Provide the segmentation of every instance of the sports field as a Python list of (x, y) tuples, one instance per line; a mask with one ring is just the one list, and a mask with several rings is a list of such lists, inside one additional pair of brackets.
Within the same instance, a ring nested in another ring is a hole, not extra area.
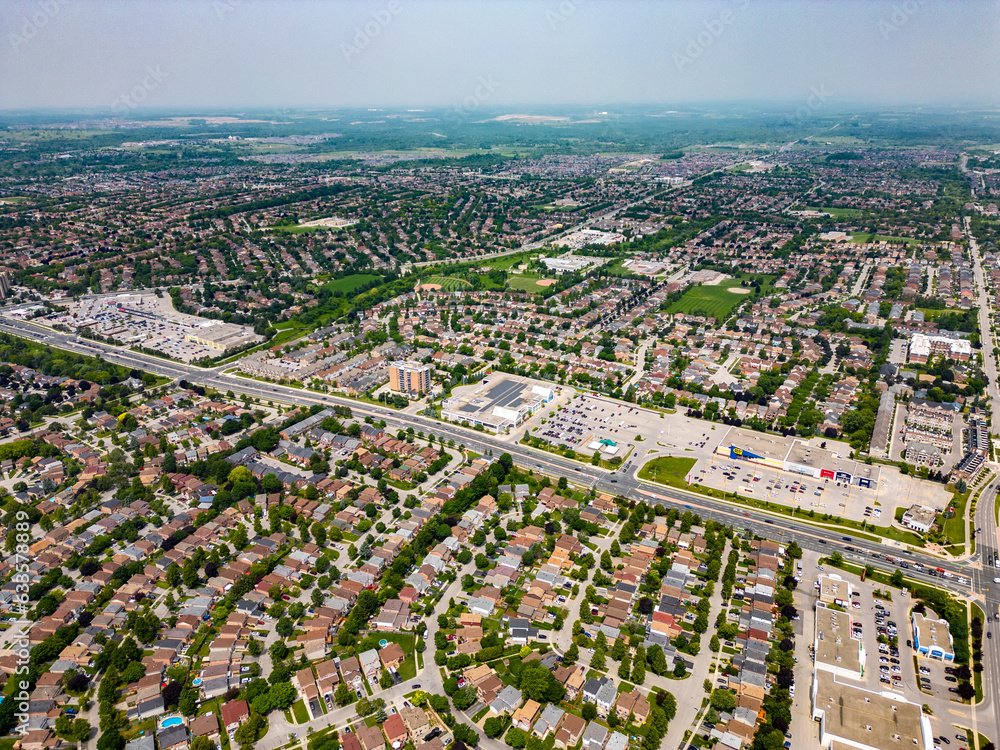
[(739, 303), (747, 298), (747, 294), (731, 291), (730, 288), (746, 291), (747, 287), (741, 287), (739, 281), (728, 279), (718, 285), (708, 286), (701, 285), (694, 287), (687, 292), (676, 302), (668, 308), (667, 313), (674, 313), (678, 312), (709, 317), (714, 317), (721, 320), (728, 316), (732, 309)]
[(921, 244), (922, 240), (918, 240), (913, 238), (897, 236), (875, 235), (865, 233), (863, 234), (853, 234), (850, 239), (850, 242), (855, 243), (879, 242), (902, 243), (909, 245)]
[(549, 286), (553, 284), (554, 280), (544, 278), (539, 276), (528, 274), (511, 276), (507, 280), (507, 284), (510, 289), (525, 291), (532, 293), (540, 293)]
[(432, 276), (425, 279), (420, 283), (439, 285), (443, 291), (451, 292), (452, 291), (460, 291), (472, 288), (472, 284), (463, 279), (444, 276)]

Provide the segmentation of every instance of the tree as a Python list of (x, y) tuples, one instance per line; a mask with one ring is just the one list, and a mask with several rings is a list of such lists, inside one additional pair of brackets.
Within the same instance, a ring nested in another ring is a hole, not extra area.
[(503, 723), (499, 717), (494, 716), (487, 719), (486, 720), (483, 725), (483, 729), (487, 736), (493, 738), (498, 738), (503, 731)]
[(386, 689), (390, 688), (394, 684), (393, 679), (389, 671), (383, 668), (379, 680), (379, 684), (382, 689)]
[(190, 745), (190, 750), (215, 750), (215, 744), (206, 736), (197, 736)]
[(582, 718), (588, 721), (591, 721), (595, 719), (597, 715), (597, 708), (595, 704), (587, 702), (584, 702), (581, 707), (581, 714)]
[(595, 651), (591, 658), (590, 664), (591, 668), (602, 672), (605, 668), (605, 652), (601, 649), (595, 649)]
[(520, 729), (512, 726), (505, 736), (505, 739), (507, 745), (515, 749), (524, 748), (527, 743), (528, 734)]
[[(470, 726), (463, 724), (456, 724), (453, 730), (453, 734), (456, 744), (463, 743), (467, 746), (473, 746), (478, 745), (479, 737), (478, 733)], [(454, 746), (452, 750), (458, 750)]]
[(252, 712), (248, 720), (241, 724), (234, 734), (234, 738), (239, 745), (243, 746), (252, 746), (265, 732), (267, 727), (267, 723), (263, 716), (258, 713)]
[(623, 639), (620, 638), (616, 639), (611, 651), (611, 658), (617, 661), (621, 661), (627, 654), (627, 647)]
[(640, 685), (644, 683), (645, 679), (645, 661), (644, 654), (641, 658), (638, 652), (642, 650), (642, 646), (637, 649), (636, 657), (633, 666), (631, 680), (635, 685)]
[(729, 689), (717, 688), (711, 692), (710, 701), (712, 707), (721, 712), (730, 712), (734, 710), (736, 706), (736, 701), (735, 696)]
[(628, 680), (631, 673), (630, 669), (631, 665), (628, 655), (626, 654), (621, 661), (618, 670), (619, 677), (624, 680)]
[(654, 673), (661, 676), (666, 674), (668, 670), (668, 665), (662, 648), (657, 644), (652, 644), (647, 652), (646, 657), (650, 667)]
[(338, 705), (343, 706), (347, 705), (352, 699), (354, 695), (353, 691), (347, 687), (346, 683), (341, 682), (338, 687), (335, 693), (335, 699)]
[(574, 641), (563, 655), (563, 666), (572, 666), (579, 659), (579, 649), (576, 643)]

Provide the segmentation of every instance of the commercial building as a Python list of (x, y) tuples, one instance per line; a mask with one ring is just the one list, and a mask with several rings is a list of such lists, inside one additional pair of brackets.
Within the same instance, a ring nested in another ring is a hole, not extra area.
[(937, 515), (934, 509), (915, 504), (910, 507), (903, 515), (899, 522), (904, 526), (920, 533), (928, 533), (934, 525)]
[(407, 361), (397, 361), (389, 365), (389, 381), (390, 389), (396, 392), (417, 395), (428, 393), (431, 389), (431, 366), (417, 362)]
[(878, 465), (869, 465), (843, 458), (838, 454), (823, 448), (816, 447), (801, 439), (778, 436), (733, 427), (724, 435), (715, 453), (733, 460), (737, 460), (811, 477), (820, 480), (828, 480), (866, 488), (877, 487), (880, 471)]
[(930, 617), (915, 612), (912, 614), (913, 642), (914, 648), (919, 654), (944, 661), (954, 661), (953, 641), (947, 621)]
[(0, 272), (0, 300), (6, 299), (9, 293), (12, 283), (10, 274), (7, 270)]
[(547, 385), (536, 384), (531, 381), (505, 377), (494, 380), (492, 375), (489, 380), (459, 395), (454, 396), (443, 404), (442, 416), (454, 422), (479, 425), (498, 432), (518, 426), (531, 414), (554, 397), (553, 389)]
[(850, 613), (827, 607), (824, 603), (817, 603), (815, 611), (815, 630), (814, 634), (815, 666), (816, 671), (822, 670), (843, 678), (861, 680), (864, 672), (865, 653), (863, 641), (854, 639), (851, 634), (851, 618)]
[(895, 693), (878, 693), (838, 682), (835, 673), (817, 668), (814, 674), (811, 694), (813, 719), (819, 723), (820, 744), (826, 748), (856, 748), (860, 750), (884, 750), (888, 748), (915, 748), (919, 750), (933, 750), (933, 738), (929, 718), (924, 715), (920, 706)]

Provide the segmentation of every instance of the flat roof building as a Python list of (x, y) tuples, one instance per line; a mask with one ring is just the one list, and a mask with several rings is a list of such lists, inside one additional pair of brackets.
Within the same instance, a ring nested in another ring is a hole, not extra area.
[(921, 533), (928, 533), (934, 525), (937, 515), (934, 509), (919, 505), (914, 504), (904, 513), (900, 521), (901, 525)]
[(510, 377), (501, 377), (495, 380), (492, 375), (489, 380), (447, 400), (443, 405), (442, 416), (454, 422), (480, 425), (498, 432), (518, 426), (531, 414), (554, 397), (553, 389), (549, 386)]
[(914, 612), (912, 616), (913, 638), (913, 647), (918, 653), (927, 657), (947, 661), (954, 661), (953, 642), (948, 622), (942, 619), (937, 619)]
[(851, 617), (848, 613), (830, 608), (821, 603), (817, 603), (815, 611), (815, 669), (826, 671), (845, 678), (860, 680), (863, 676), (865, 653), (862, 641), (854, 639), (851, 635)]
[(804, 440), (761, 433), (732, 426), (725, 434), (716, 450), (717, 455), (820, 479), (827, 479), (867, 488), (877, 485), (881, 469), (876, 465), (869, 465), (841, 457), (838, 453), (814, 446)]
[(889, 748), (915, 748), (919, 750), (933, 750), (931, 724), (919, 705), (909, 702), (901, 695), (889, 692), (879, 693), (840, 683), (832, 672), (818, 669), (814, 675), (812, 690), (812, 716), (820, 724), (820, 742), (823, 747), (848, 747), (860, 750), (885, 750)]

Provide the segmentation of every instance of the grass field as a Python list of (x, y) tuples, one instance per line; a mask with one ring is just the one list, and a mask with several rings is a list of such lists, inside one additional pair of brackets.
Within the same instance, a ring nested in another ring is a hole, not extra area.
[(857, 209), (830, 207), (809, 207), (805, 210), (820, 211), (827, 213), (836, 218), (851, 218), (861, 215), (863, 212)]
[(540, 293), (548, 287), (539, 285), (537, 282), (546, 278), (528, 273), (522, 275), (508, 277), (507, 284), (510, 289), (525, 291), (532, 293)]
[(683, 488), (687, 487), (686, 477), (696, 463), (696, 459), (683, 457), (666, 456), (654, 459), (643, 466), (638, 475), (640, 479), (651, 481), (664, 485)]
[(854, 243), (862, 243), (871, 241), (878, 242), (882, 241), (887, 242), (892, 242), (910, 244), (914, 245), (918, 244), (922, 244), (922, 241), (906, 237), (879, 235), (872, 236), (868, 234), (856, 234), (851, 236), (850, 241)]
[(339, 229), (333, 227), (315, 226), (278, 226), (272, 228), (272, 231), (287, 234), (293, 234), (295, 235), (321, 231), (339, 231)]
[(740, 282), (729, 278), (718, 285), (710, 286), (701, 285), (694, 287), (687, 292), (676, 302), (668, 308), (667, 313), (675, 313), (679, 312), (695, 315), (703, 315), (720, 319), (725, 318), (737, 304), (746, 299), (749, 295), (735, 293), (728, 290), (733, 287), (740, 288)]
[(421, 281), (421, 283), (436, 284), (441, 286), (443, 291), (459, 291), (473, 288), (472, 284), (464, 279), (444, 276), (431, 276)]
[(340, 291), (346, 293), (350, 293), (362, 286), (371, 282), (381, 279), (380, 276), (369, 274), (354, 274), (330, 281), (322, 286), (332, 292)]

